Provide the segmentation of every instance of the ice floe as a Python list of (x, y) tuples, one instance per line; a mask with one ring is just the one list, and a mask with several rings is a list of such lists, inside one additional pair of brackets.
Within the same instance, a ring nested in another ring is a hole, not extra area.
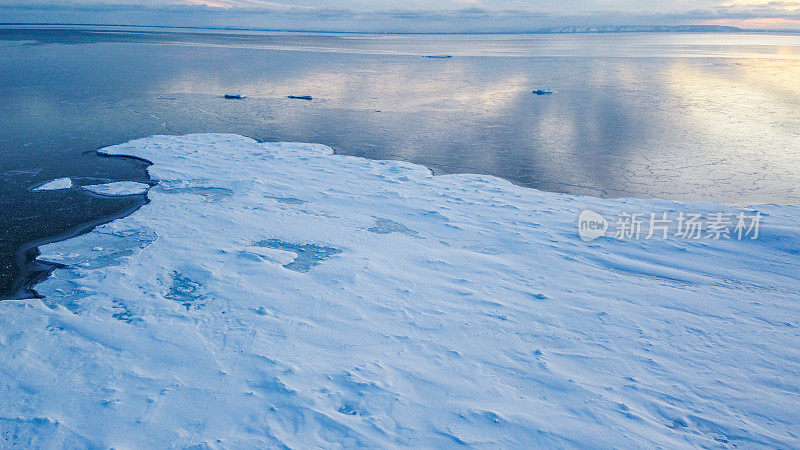
[(720, 205), (631, 199), (609, 200), (541, 192), (482, 175), (432, 176), (427, 169), (406, 163), (334, 156), (329, 148), (314, 144), (260, 143), (238, 135), (155, 136), (104, 149), (104, 153), (152, 160), (150, 203), (133, 214), (78, 237), (43, 247), (41, 258), (66, 265), (36, 287), (45, 299), (0, 302), (0, 443), (52, 447), (412, 447), (574, 447), (799, 446), (800, 327), (799, 208), (764, 206), (761, 236), (756, 240), (649, 241), (581, 240), (574, 224), (580, 211), (589, 208), (607, 217), (615, 211), (737, 210)]
[(150, 187), (148, 184), (129, 181), (122, 181), (103, 184), (81, 186), (81, 189), (100, 195), (112, 196), (135, 195), (146, 193)]
[(67, 177), (63, 177), (48, 182), (41, 185), (37, 187), (33, 188), (33, 191), (39, 191), (62, 190), (72, 188), (73, 184), (71, 178)]

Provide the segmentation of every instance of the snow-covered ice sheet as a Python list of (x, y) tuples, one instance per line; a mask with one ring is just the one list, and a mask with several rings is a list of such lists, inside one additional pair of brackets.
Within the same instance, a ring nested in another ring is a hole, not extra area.
[(136, 195), (145, 193), (151, 187), (147, 184), (129, 181), (122, 181), (103, 184), (82, 186), (80, 188), (96, 194), (109, 196), (113, 196)]
[(432, 176), (425, 168), (404, 163), (335, 156), (323, 145), (257, 142), (234, 135), (191, 135), (180, 137), (156, 136), (105, 149), (108, 154), (131, 155), (152, 161), (151, 176), (160, 183), (147, 193), (151, 202), (133, 214), (71, 240), (44, 246), (42, 259), (66, 264), (36, 288), (46, 299), (0, 302), (0, 444), (61, 446), (250, 448), (254, 446), (501, 447), (800, 446), (800, 282), (798, 278), (800, 208), (758, 206), (765, 220), (758, 240), (628, 242), (605, 238), (587, 244), (577, 237), (575, 219), (584, 207), (607, 214), (622, 210), (735, 210), (718, 205), (586, 198), (529, 190), (492, 177), (473, 175)]
[(50, 181), (39, 186), (34, 188), (33, 191), (61, 190), (71, 188), (73, 185), (71, 178), (65, 177)]

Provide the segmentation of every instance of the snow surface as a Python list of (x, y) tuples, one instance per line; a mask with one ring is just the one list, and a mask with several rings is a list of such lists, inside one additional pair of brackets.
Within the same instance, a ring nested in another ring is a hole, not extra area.
[(135, 213), (79, 237), (42, 248), (42, 259), (66, 264), (36, 288), (46, 299), (0, 302), (0, 446), (151, 448), (155, 447), (250, 448), (254, 446), (485, 447), (717, 447), (800, 446), (800, 282), (799, 278), (800, 207), (758, 206), (765, 219), (758, 241), (580, 241), (574, 224), (579, 211), (589, 207), (607, 216), (620, 210), (663, 211), (737, 211), (721, 205), (644, 200), (607, 200), (540, 192), (481, 175), (432, 176), (426, 169), (406, 163), (334, 156), (329, 148), (313, 144), (258, 143), (238, 135), (156, 136), (105, 149), (104, 153), (135, 156), (153, 161), (150, 173), (159, 184), (148, 192), (151, 202)]
[(112, 196), (134, 195), (143, 194), (151, 187), (147, 184), (129, 181), (122, 181), (103, 184), (81, 186), (81, 188), (90, 192), (101, 195)]
[(37, 187), (32, 190), (37, 191), (60, 190), (72, 188), (73, 184), (71, 178), (65, 177), (50, 181)]

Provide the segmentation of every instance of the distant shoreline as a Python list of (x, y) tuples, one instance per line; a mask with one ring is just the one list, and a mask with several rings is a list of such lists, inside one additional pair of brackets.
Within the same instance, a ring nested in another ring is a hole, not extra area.
[(712, 25), (618, 25), (596, 26), (567, 26), (543, 28), (531, 30), (471, 32), (380, 32), (370, 31), (283, 29), (273, 28), (180, 26), (116, 24), (87, 23), (10, 22), (0, 22), (0, 27), (99, 27), (133, 29), (138, 28), (147, 29), (170, 30), (221, 31), (265, 32), (282, 33), (329, 34), (389, 35), (509, 35), (540, 34), (616, 34), (639, 33), (779, 33), (799, 34), (800, 30), (794, 30), (748, 29), (730, 26)]

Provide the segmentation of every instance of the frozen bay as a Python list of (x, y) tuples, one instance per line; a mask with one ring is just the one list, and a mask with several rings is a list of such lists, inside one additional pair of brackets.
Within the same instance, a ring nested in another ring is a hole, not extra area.
[(0, 302), (0, 381), (1, 438), (21, 446), (42, 443), (72, 447), (180, 446), (228, 447), (401, 446), (578, 446), (589, 441), (600, 446), (798, 446), (798, 319), (798, 207), (755, 206), (765, 219), (758, 240), (628, 241), (604, 238), (586, 244), (577, 237), (576, 216), (586, 207), (606, 215), (620, 210), (663, 211), (741, 211), (721, 204), (625, 199), (602, 199), (537, 191), (486, 175), (432, 176), (428, 169), (407, 163), (333, 155), (330, 148), (317, 144), (261, 143), (235, 135), (154, 136), (101, 150), (151, 160), (149, 203), (131, 215), (76, 238), (42, 247), (43, 259), (66, 265), (37, 287), (46, 299)]

